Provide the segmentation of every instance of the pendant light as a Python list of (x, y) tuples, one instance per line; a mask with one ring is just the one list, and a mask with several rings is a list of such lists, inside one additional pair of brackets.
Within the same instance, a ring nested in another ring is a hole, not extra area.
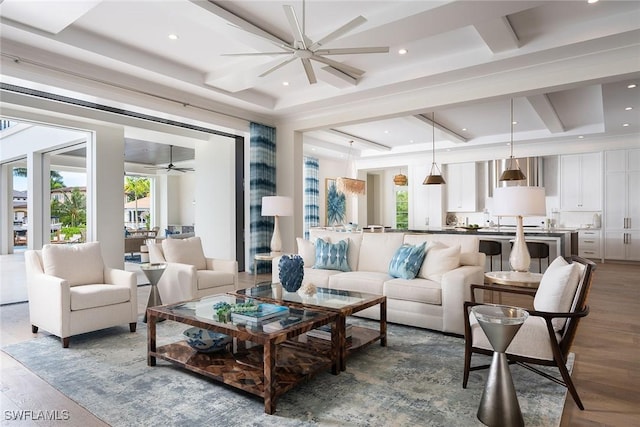
[[(513, 118), (513, 99), (511, 99), (511, 121), (510, 144), (510, 149), (511, 153), (507, 169), (500, 175), (499, 181), (518, 181), (525, 180), (526, 176), (524, 174), (520, 169), (518, 163), (514, 158), (513, 153), (513, 127), (514, 123)], [(515, 169), (514, 166), (514, 159), (515, 163)]]
[[(362, 180), (346, 177), (338, 177), (336, 180), (336, 186), (339, 191), (346, 195), (364, 195), (366, 192), (366, 184), (364, 180)], [(347, 160), (347, 171), (348, 169), (350, 160), (353, 141), (349, 141), (350, 145)]]
[[(435, 122), (434, 118), (436, 113), (432, 113), (432, 159), (432, 163), (430, 171), (428, 175), (423, 182), (423, 185), (437, 185), (446, 184), (446, 183), (435, 161)], [(437, 170), (437, 174), (435, 173)]]
[(408, 184), (408, 178), (406, 175), (402, 174), (402, 170), (401, 169), (400, 173), (394, 176), (393, 179), (394, 184), (398, 186), (407, 186)]

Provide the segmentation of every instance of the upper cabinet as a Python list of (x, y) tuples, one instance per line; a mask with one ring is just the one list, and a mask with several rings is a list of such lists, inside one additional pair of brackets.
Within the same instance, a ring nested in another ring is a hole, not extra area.
[(447, 164), (446, 169), (446, 180), (447, 212), (476, 212), (478, 208), (477, 175), (477, 167), (474, 161), (469, 163), (459, 163)]
[(588, 154), (566, 155), (561, 156), (560, 161), (560, 198), (562, 211), (598, 211), (602, 210), (602, 183), (603, 179), (602, 168), (602, 153), (586, 153)]

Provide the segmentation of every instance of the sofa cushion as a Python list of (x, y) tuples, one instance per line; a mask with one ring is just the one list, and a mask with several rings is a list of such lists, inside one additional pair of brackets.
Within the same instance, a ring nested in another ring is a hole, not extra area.
[(404, 243), (409, 244), (417, 244), (426, 241), (429, 243), (437, 241), (449, 247), (460, 245), (461, 249), (460, 250), (461, 253), (475, 253), (479, 252), (479, 238), (477, 235), (461, 234), (406, 234), (404, 237)]
[(315, 263), (316, 254), (315, 247), (314, 243), (308, 240), (297, 237), (299, 238), (296, 238), (298, 253), (303, 259), (304, 265), (306, 267), (312, 267)]
[(389, 265), (389, 275), (395, 278), (411, 279), (415, 278), (421, 266), (425, 256), (425, 251), (426, 241), (419, 245), (410, 245), (404, 244), (399, 248), (398, 248)]
[(443, 274), (460, 266), (460, 245), (448, 247), (444, 244), (437, 241), (432, 241), (427, 249), (425, 259), (419, 272), (418, 276), (422, 278), (433, 280), (440, 283)]
[(386, 281), (383, 287), (383, 291), (385, 296), (390, 299), (413, 301), (427, 304), (438, 305), (442, 304), (441, 284), (431, 280), (417, 278), (412, 280), (402, 279), (399, 278)]
[(386, 273), (359, 271), (357, 272), (347, 272), (333, 275), (329, 277), (329, 288), (336, 289), (340, 289), (383, 295), (383, 283), (392, 278)]
[(124, 303), (128, 302), (131, 298), (131, 290), (129, 286), (123, 285), (99, 284), (88, 284), (71, 288), (70, 294), (71, 298), (71, 310), (73, 311)]
[(342, 240), (337, 243), (331, 243), (319, 238), (316, 241), (316, 260), (313, 268), (318, 269), (322, 269), (337, 270), (346, 272), (351, 271), (347, 258), (349, 246), (347, 240)]
[(196, 272), (197, 276), (197, 286), (198, 290), (208, 289), (223, 286), (229, 285), (233, 285), (235, 281), (235, 276), (233, 273), (229, 273), (217, 271), (207, 270), (199, 270)]
[(48, 244), (43, 247), (42, 252), (43, 269), (45, 274), (54, 276), (65, 280), (72, 286), (91, 284), (104, 284), (104, 265), (99, 242), (89, 242), (72, 245), (52, 245)]
[(374, 272), (387, 273), (390, 262), (397, 249), (403, 244), (403, 233), (364, 233), (363, 236), (358, 261), (358, 271), (370, 271)]
[[(570, 264), (563, 258), (559, 256), (552, 262), (544, 273), (534, 299), (534, 308), (539, 311), (556, 312), (568, 312), (571, 308), (573, 300), (580, 278), (580, 271), (577, 263)], [(558, 318), (551, 320), (555, 330), (558, 331), (563, 328), (567, 318)]]
[(206, 270), (206, 261), (203, 250), (200, 237), (191, 237), (184, 239), (166, 239), (162, 241), (162, 247), (166, 261), (172, 263), (181, 263), (195, 266), (197, 270)]
[(309, 283), (319, 287), (328, 287), (329, 279), (330, 276), (342, 273), (338, 270), (325, 270), (310, 268), (305, 268), (304, 271), (303, 284)]

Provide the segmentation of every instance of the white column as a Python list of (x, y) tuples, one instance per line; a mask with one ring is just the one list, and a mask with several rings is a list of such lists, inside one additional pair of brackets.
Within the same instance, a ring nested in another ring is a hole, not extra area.
[(0, 254), (8, 254), (13, 253), (13, 220), (14, 216), (13, 209), (13, 166), (9, 164), (0, 164), (0, 195), (3, 195), (0, 199), (0, 218), (5, 219), (0, 222)]
[[(28, 215), (27, 244), (30, 249), (40, 249), (45, 242), (43, 235), (44, 213), (43, 204), (50, 201), (45, 199), (44, 188), (43, 182), (45, 178), (43, 156), (41, 153), (31, 151), (27, 153), (28, 189), (28, 202), (27, 207)], [(49, 179), (48, 169), (46, 178)], [(47, 225), (51, 221), (47, 219)]]
[(124, 267), (124, 239), (123, 218), (124, 200), (123, 196), (124, 188), (124, 128), (119, 126), (107, 127), (96, 127), (92, 137), (87, 143), (87, 241), (100, 241), (105, 264), (110, 267), (120, 268)]

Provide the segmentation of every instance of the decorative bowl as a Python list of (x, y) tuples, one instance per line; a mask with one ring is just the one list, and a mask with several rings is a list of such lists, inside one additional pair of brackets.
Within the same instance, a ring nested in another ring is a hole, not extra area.
[(230, 336), (220, 333), (196, 327), (192, 327), (184, 331), (183, 333), (187, 338), (187, 343), (194, 349), (199, 352), (208, 353), (219, 351), (225, 348), (232, 340)]

